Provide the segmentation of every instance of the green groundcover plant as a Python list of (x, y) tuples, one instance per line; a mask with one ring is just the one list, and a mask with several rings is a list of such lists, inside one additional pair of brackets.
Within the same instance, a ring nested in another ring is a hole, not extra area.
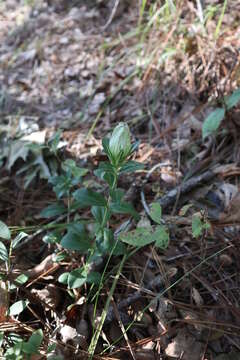
[[(49, 181), (56, 195), (56, 201), (42, 211), (41, 216), (47, 219), (63, 217), (67, 221), (63, 224), (53, 223), (44, 226), (46, 230), (51, 229), (43, 238), (43, 242), (59, 244), (55, 249), (63, 248), (56, 256), (56, 261), (60, 261), (66, 255), (73, 251), (78, 252), (86, 258), (85, 265), (68, 272), (63, 273), (59, 278), (59, 282), (66, 285), (69, 290), (80, 287), (85, 283), (97, 285), (100, 290), (103, 283), (103, 274), (92, 270), (91, 265), (103, 257), (110, 260), (111, 256), (122, 256), (122, 265), (135, 246), (136, 249), (154, 242), (156, 247), (164, 249), (168, 246), (169, 236), (166, 226), (162, 224), (162, 213), (161, 206), (155, 202), (150, 209), (150, 215), (154, 225), (150, 224), (146, 227), (137, 226), (134, 230), (129, 231), (123, 226), (123, 230), (114, 233), (113, 228), (117, 214), (126, 214), (138, 223), (140, 216), (132, 204), (124, 200), (125, 190), (118, 188), (118, 178), (124, 174), (143, 170), (144, 165), (130, 159), (138, 147), (138, 142), (132, 144), (130, 131), (127, 124), (121, 123), (114, 128), (111, 136), (103, 139), (102, 146), (108, 160), (100, 163), (94, 174), (101, 185), (98, 190), (85, 186), (89, 182), (83, 181), (89, 170), (78, 166), (74, 160), (68, 159), (61, 163), (61, 171), (59, 175), (50, 177)], [(20, 275), (12, 285), (8, 280), (6, 275), (11, 271), (11, 264), (10, 260), (13, 253), (28, 235), (24, 232), (20, 232), (13, 240), (11, 232), (5, 223), (0, 222), (0, 238), (4, 241), (0, 241), (0, 260), (4, 262), (7, 270), (2, 279), (6, 282), (7, 291), (14, 291), (18, 285), (23, 285), (28, 279), (24, 274)], [(12, 346), (7, 346), (6, 359), (22, 359), (38, 353), (42, 340), (42, 330), (38, 330), (26, 341), (17, 336), (13, 337)], [(17, 316), (29, 305), (29, 301), (22, 299), (11, 305), (8, 311), (8, 315)], [(90, 219), (83, 218), (79, 214), (84, 208), (90, 208)], [(94, 351), (101, 328), (93, 338), (90, 353)], [(57, 132), (56, 143), (60, 140), (59, 132)], [(1, 334), (2, 343), (4, 345), (4, 335)]]

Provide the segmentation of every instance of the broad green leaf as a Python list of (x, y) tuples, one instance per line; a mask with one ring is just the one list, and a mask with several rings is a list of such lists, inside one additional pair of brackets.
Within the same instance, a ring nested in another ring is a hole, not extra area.
[(152, 235), (151, 229), (139, 228), (135, 229), (126, 233), (121, 233), (120, 236), (120, 240), (123, 242), (133, 246), (140, 247), (144, 246), (151, 243), (155, 240)]
[(114, 129), (110, 138), (109, 143), (109, 147), (111, 154), (114, 159), (116, 164), (121, 160), (125, 159), (130, 153), (131, 149), (131, 136), (129, 128), (127, 124), (127, 123), (120, 122)]
[(17, 159), (21, 158), (25, 161), (30, 151), (28, 147), (27, 149), (26, 143), (22, 141), (17, 140), (13, 142), (12, 142), (10, 146), (10, 149), (7, 164), (6, 166), (7, 170), (10, 170), (14, 164), (17, 160)]
[(228, 96), (224, 99), (225, 101), (226, 106), (228, 110), (235, 106), (240, 100), (240, 88), (236, 90), (229, 96)]
[(113, 203), (121, 203), (121, 201), (123, 198), (125, 193), (124, 190), (123, 190), (119, 188), (118, 188), (114, 190), (109, 191), (111, 192), (110, 193), (112, 200)]
[(121, 167), (120, 173), (125, 173), (134, 172), (139, 170), (143, 170), (145, 166), (144, 165), (144, 164), (134, 161), (130, 160)]
[(202, 128), (202, 136), (204, 140), (207, 136), (211, 135), (216, 132), (225, 116), (225, 109), (221, 108), (217, 108), (216, 110), (212, 111), (204, 121)]
[(70, 273), (68, 272), (64, 272), (66, 273), (61, 274), (58, 279), (59, 282), (63, 284), (67, 284), (68, 281), (68, 277)]
[(91, 208), (91, 212), (98, 224), (102, 224), (104, 218), (105, 212), (105, 208), (100, 206), (94, 206)]
[[(114, 244), (113, 243), (114, 248), (113, 253), (114, 256), (118, 256), (126, 254), (127, 251), (126, 246), (123, 242), (119, 241), (118, 241), (116, 245)], [(111, 250), (110, 248), (109, 253), (111, 253), (112, 249)]]
[(40, 216), (44, 218), (49, 218), (60, 215), (66, 212), (67, 210), (63, 203), (55, 203), (48, 206), (41, 211)]
[(113, 213), (128, 214), (132, 215), (134, 218), (139, 219), (140, 216), (131, 204), (126, 202), (123, 202), (119, 203), (111, 203), (110, 205), (110, 209)]
[(192, 219), (192, 231), (193, 237), (197, 238), (198, 237), (201, 235), (204, 228), (203, 225), (201, 218), (197, 215), (194, 215)]
[(43, 333), (41, 329), (38, 329), (33, 333), (27, 342), (24, 342), (23, 349), (24, 352), (28, 354), (34, 354), (38, 353), (38, 350), (42, 342), (43, 338)]
[(54, 260), (56, 263), (62, 262), (63, 261), (67, 258), (67, 254), (65, 253), (61, 253), (61, 252), (57, 254), (56, 253)]
[(152, 220), (158, 224), (161, 224), (162, 210), (161, 205), (158, 203), (153, 203), (151, 206), (150, 212), (150, 216)]
[(10, 240), (11, 238), (11, 234), (9, 229), (7, 225), (1, 221), (0, 222), (0, 238), (7, 240)]
[(101, 162), (99, 165), (98, 170), (97, 168), (94, 172), (95, 176), (96, 176), (105, 181), (109, 184), (109, 185), (111, 188), (114, 182), (115, 176), (115, 172), (113, 166), (108, 162)]
[(102, 178), (100, 175), (104, 172), (105, 173), (109, 173), (114, 175), (115, 171), (112, 165), (108, 162), (100, 162), (97, 170), (94, 171), (94, 173), (97, 177), (98, 176)]
[(102, 143), (103, 148), (105, 152), (108, 156), (109, 157), (111, 157), (111, 153), (109, 147), (109, 138), (103, 138)]
[(74, 177), (78, 179), (84, 176), (88, 173), (88, 169), (82, 168), (77, 166), (75, 161), (71, 159), (68, 159), (64, 161), (62, 165), (63, 170), (66, 170), (64, 171), (70, 170), (73, 176)]
[(155, 240), (155, 245), (160, 248), (162, 249), (166, 249), (169, 243), (169, 234), (165, 226), (157, 226), (155, 231), (153, 235), (153, 236)]
[(61, 230), (59, 229), (48, 233), (44, 236), (42, 240), (46, 243), (49, 244), (53, 244), (60, 243), (62, 237)]
[(23, 232), (20, 232), (14, 239), (12, 242), (12, 248), (15, 249), (19, 244), (22, 240), (28, 236), (29, 235)]
[(80, 203), (82, 207), (89, 206), (106, 206), (107, 204), (107, 202), (103, 195), (100, 195), (102, 194), (96, 192), (89, 189), (78, 189), (80, 190), (76, 190), (73, 194), (74, 198)]
[(68, 280), (68, 286), (70, 289), (77, 288), (81, 287), (83, 284), (87, 282), (87, 280), (88, 272), (86, 268), (78, 268), (69, 273)]
[(4, 261), (4, 262), (8, 261), (8, 252), (6, 247), (0, 240), (0, 259)]
[(8, 313), (10, 316), (19, 315), (26, 307), (29, 303), (29, 301), (27, 300), (21, 300), (16, 302), (12, 305), (11, 306), (8, 311)]
[(99, 272), (95, 272), (94, 271), (90, 272), (87, 276), (87, 283), (99, 285), (101, 280), (101, 274)]
[(13, 283), (15, 284), (11, 283), (10, 288), (10, 290), (13, 290), (17, 288), (17, 287), (22, 285), (28, 281), (28, 276), (24, 275), (26, 274), (22, 274), (20, 275), (15, 279), (15, 283)]
[(72, 187), (72, 178), (66, 174), (63, 175), (51, 177), (49, 181), (50, 181), (50, 183), (54, 185), (53, 188), (53, 189), (56, 194), (58, 199), (60, 199), (63, 195), (67, 195)]
[[(15, 280), (15, 283), (19, 285), (20, 286), (27, 282), (29, 277), (27, 275), (23, 274), (19, 275)], [(13, 287), (11, 287), (11, 289), (14, 288), (18, 287), (14, 284), (13, 283)]]
[[(57, 346), (57, 344), (55, 343), (51, 343), (53, 344), (48, 345), (47, 350), (47, 354), (49, 354), (55, 350)], [(48, 358), (46, 359), (53, 360), (52, 356), (51, 358)]]
[(59, 129), (57, 131), (51, 138), (48, 142), (48, 144), (53, 153), (55, 154), (57, 153), (57, 149), (59, 144), (62, 133), (62, 131), (63, 130)]
[(71, 250), (77, 250), (83, 252), (87, 252), (88, 250), (91, 246), (91, 244), (83, 225), (81, 224), (70, 224), (68, 227), (67, 234), (63, 237), (61, 241), (61, 245), (65, 248)]

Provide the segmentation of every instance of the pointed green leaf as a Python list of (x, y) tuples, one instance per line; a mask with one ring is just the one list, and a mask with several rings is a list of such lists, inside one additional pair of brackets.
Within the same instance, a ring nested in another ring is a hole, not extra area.
[(88, 272), (86, 268), (78, 268), (69, 273), (68, 280), (68, 287), (71, 289), (78, 288), (82, 286), (87, 280)]
[(94, 271), (90, 272), (87, 276), (87, 283), (99, 285), (101, 280), (101, 274), (99, 272), (95, 272)]
[(193, 237), (197, 238), (198, 237), (201, 235), (204, 228), (203, 225), (201, 218), (197, 215), (194, 215), (192, 219), (192, 231)]
[(157, 226), (155, 231), (153, 235), (153, 236), (155, 240), (155, 245), (160, 248), (162, 249), (166, 249), (169, 243), (169, 234), (165, 226)]
[(8, 313), (10, 316), (19, 315), (26, 307), (29, 303), (29, 301), (27, 300), (21, 300), (16, 302), (9, 308)]
[(0, 259), (4, 261), (4, 262), (8, 261), (8, 252), (6, 247), (0, 240)]
[(151, 227), (150, 229), (144, 228), (138, 228), (134, 230), (126, 233), (121, 233), (120, 236), (120, 240), (123, 242), (133, 246), (140, 247), (144, 246), (153, 242), (154, 240), (153, 235), (152, 237)]
[(144, 164), (134, 161), (131, 160), (129, 161), (121, 167), (120, 173), (125, 173), (134, 172), (139, 170), (143, 170), (145, 166), (144, 165)]
[(133, 216), (134, 218), (139, 219), (140, 216), (131, 204), (126, 202), (122, 202), (120, 203), (112, 203), (110, 206), (110, 210), (114, 213), (125, 214), (129, 214)]
[(160, 204), (156, 202), (151, 205), (150, 214), (151, 219), (158, 224), (161, 224), (162, 210), (161, 206)]
[(232, 95), (226, 97), (225, 99), (225, 103), (228, 110), (235, 106), (240, 100), (240, 88), (236, 90), (231, 94)]
[(49, 218), (60, 215), (66, 212), (67, 210), (63, 203), (55, 203), (48, 206), (41, 211), (40, 216), (44, 218)]
[(68, 277), (70, 273), (68, 272), (64, 272), (66, 273), (61, 274), (58, 279), (59, 282), (63, 284), (67, 284), (68, 282)]
[(77, 250), (83, 252), (87, 252), (91, 245), (90, 241), (85, 230), (83, 225), (81, 224), (72, 224), (68, 226), (67, 234), (63, 237), (61, 241), (61, 245), (65, 248), (71, 250)]
[(204, 121), (202, 129), (202, 136), (204, 140), (207, 136), (211, 135), (216, 132), (225, 116), (225, 109), (221, 108), (217, 108), (217, 109), (210, 113), (206, 119)]
[(107, 204), (107, 202), (103, 195), (100, 195), (102, 194), (96, 192), (89, 189), (78, 189), (80, 190), (76, 190), (73, 195), (76, 200), (80, 203), (82, 207), (93, 206), (106, 206)]
[(11, 238), (11, 234), (9, 229), (7, 225), (1, 221), (0, 222), (0, 238), (7, 240), (10, 240)]
[(29, 235), (23, 232), (20, 232), (14, 239), (12, 242), (12, 248), (15, 249), (19, 244), (22, 240), (28, 236)]
[(23, 352), (27, 354), (37, 354), (38, 352), (38, 350), (42, 342), (43, 338), (43, 333), (41, 329), (38, 329), (33, 333), (27, 342), (24, 342), (23, 347)]

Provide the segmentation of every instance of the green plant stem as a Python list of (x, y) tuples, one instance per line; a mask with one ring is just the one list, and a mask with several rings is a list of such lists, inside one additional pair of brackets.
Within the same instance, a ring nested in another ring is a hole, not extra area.
[[(100, 292), (101, 289), (103, 284), (103, 280), (109, 263), (114, 250), (117, 244), (117, 242), (116, 242), (109, 256), (103, 272), (101, 278), (98, 290), (96, 297), (96, 300), (94, 306), (94, 313), (93, 317), (95, 318), (96, 314), (97, 305)], [(104, 236), (103, 231), (104, 228), (106, 224), (106, 220), (109, 209), (109, 205), (111, 200), (110, 194), (108, 197), (107, 204), (105, 208), (105, 210), (102, 222), (102, 237)], [(113, 190), (116, 188), (117, 184), (118, 175), (118, 171), (116, 168), (115, 175), (115, 176), (113, 184), (111, 190)]]
[(102, 313), (100, 321), (97, 327), (96, 331), (93, 336), (88, 350), (90, 356), (89, 358), (90, 360), (93, 358), (97, 343), (103, 327), (107, 314), (109, 308), (110, 302), (113, 296), (118, 280), (127, 257), (126, 253), (122, 259), (119, 266), (117, 273), (114, 278), (114, 280), (107, 299), (104, 309)]
[(226, 9), (228, 0), (224, 0), (224, 2), (220, 17), (218, 22), (217, 25), (214, 35), (215, 40), (217, 40), (217, 39), (219, 35), (223, 19)]

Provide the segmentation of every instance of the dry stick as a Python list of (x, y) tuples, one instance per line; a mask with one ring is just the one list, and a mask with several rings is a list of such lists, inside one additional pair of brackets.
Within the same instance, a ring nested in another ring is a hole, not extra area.
[[(211, 171), (209, 170), (200, 175), (191, 178), (182, 184), (176, 187), (167, 193), (167, 194), (156, 200), (153, 202), (159, 202), (162, 208), (163, 209), (175, 203), (176, 199), (182, 195), (183, 194), (185, 194), (201, 184), (210, 180), (216, 175), (216, 171)], [(145, 211), (148, 216), (150, 215), (150, 210), (145, 198), (144, 190), (142, 188), (141, 193), (141, 201)]]
[[(134, 303), (142, 297), (142, 293), (151, 291), (154, 287), (163, 285), (164, 284), (164, 280), (162, 275), (158, 275), (152, 280), (146, 288), (147, 289), (140, 289), (129, 295), (128, 298), (124, 299), (117, 304), (117, 307), (118, 311)], [(114, 307), (110, 305), (105, 321), (105, 325), (111, 322), (115, 319), (116, 315), (115, 314)]]
[(116, 13), (118, 6), (120, 2), (120, 0), (116, 0), (114, 5), (110, 16), (107, 22), (103, 27), (102, 29), (103, 31), (107, 29), (107, 28), (111, 23)]
[(205, 183), (212, 179), (216, 174), (215, 171), (208, 170), (202, 174), (191, 178), (182, 184), (173, 189), (167, 193), (167, 194), (156, 200), (156, 202), (159, 202), (162, 208), (165, 208), (175, 203), (178, 194), (181, 195), (185, 194), (189, 192), (198, 186), (203, 183)]

